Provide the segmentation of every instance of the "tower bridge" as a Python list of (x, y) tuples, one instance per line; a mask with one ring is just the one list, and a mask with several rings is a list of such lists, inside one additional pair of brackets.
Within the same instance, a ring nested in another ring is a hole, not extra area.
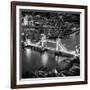
[[(28, 40), (26, 40), (25, 44), (24, 42), (25, 47), (28, 47), (39, 52), (45, 52), (46, 51), (55, 55), (56, 56), (70, 57), (76, 56), (78, 55), (74, 52), (76, 51), (69, 51), (65, 48), (63, 44), (57, 40), (57, 41), (50, 40), (46, 39), (45, 41), (43, 40), (44, 41), (41, 40), (37, 43), (36, 44), (32, 43)], [(50, 45), (51, 42), (51, 47)], [(48, 45), (48, 43), (49, 43), (49, 44)], [(53, 47), (52, 48), (52, 46), (53, 46)]]

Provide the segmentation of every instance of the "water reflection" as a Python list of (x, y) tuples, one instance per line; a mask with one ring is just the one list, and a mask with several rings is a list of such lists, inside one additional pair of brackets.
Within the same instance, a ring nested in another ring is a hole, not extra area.
[(27, 48), (25, 48), (25, 52), (27, 59), (25, 60), (30, 61), (31, 55), (31, 49)]
[(39, 68), (43, 66), (47, 67), (48, 71), (53, 70), (51, 69), (55, 68), (56, 63), (55, 58), (55, 56), (54, 55), (47, 52), (40, 53), (40, 52), (34, 50), (29, 48), (25, 48), (22, 52), (21, 55), (22, 53), (22, 61), (21, 59), (22, 63), (22, 66), (21, 64), (22, 70), (21, 69), (22, 73), (28, 72), (32, 72), (33, 70), (33, 72)]
[(42, 63), (45, 67), (46, 66), (48, 61), (48, 56), (47, 52), (45, 52), (41, 55)]

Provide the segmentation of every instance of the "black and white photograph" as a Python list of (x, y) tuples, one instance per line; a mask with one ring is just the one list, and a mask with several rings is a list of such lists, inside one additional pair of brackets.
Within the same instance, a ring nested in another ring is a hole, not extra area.
[(87, 6), (76, 5), (56, 4), (40, 3), (20, 2), (12, 2), (11, 5), (11, 47), (11, 56), (12, 61), (11, 68), (12, 73), (11, 74), (11, 82), (12, 88), (31, 87), (55, 86), (67, 85), (86, 84), (87, 82)]
[(20, 60), (21, 74), (21, 78), (39, 78), (58, 77), (62, 77), (75, 76), (79, 76), (80, 74), (80, 13), (74, 12), (56, 11), (40, 10), (24, 9), (20, 9), (19, 13), (20, 13), (20, 53)]

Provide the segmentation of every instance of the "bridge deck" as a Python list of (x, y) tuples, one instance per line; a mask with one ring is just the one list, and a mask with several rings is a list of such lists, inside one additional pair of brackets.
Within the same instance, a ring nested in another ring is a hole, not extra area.
[(27, 48), (27, 47), (37, 51), (41, 53), (42, 53), (46, 51), (57, 56), (70, 57), (72, 57), (76, 55), (72, 52), (67, 51), (63, 50), (57, 51), (55, 49), (47, 47), (41, 48), (43, 47), (33, 44), (28, 44), (30, 45), (26, 45), (25, 48)]

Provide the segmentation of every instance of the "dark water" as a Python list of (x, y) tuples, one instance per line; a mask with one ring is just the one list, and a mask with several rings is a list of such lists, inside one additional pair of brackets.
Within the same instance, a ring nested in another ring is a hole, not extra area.
[[(45, 52), (41, 54), (42, 53), (29, 49), (31, 48), (23, 48), (25, 49), (21, 49), (21, 58), (20, 56), (21, 60), (21, 69), (22, 73), (31, 72), (36, 70), (42, 66), (43, 66), (47, 67), (48, 71), (49, 71), (56, 67), (56, 59), (54, 54), (52, 54)], [(62, 42), (67, 49), (71, 50), (75, 50), (75, 46), (79, 44), (79, 36), (75, 37), (65, 40), (62, 40)]]
[(26, 49), (22, 50), (22, 71), (23, 73), (28, 72), (35, 71), (36, 70), (42, 66), (44, 66), (48, 68), (48, 70), (52, 70), (56, 65), (55, 56), (56, 55), (45, 52), (43, 53), (42, 54), (36, 51), (32, 50), (29, 48), (24, 48)]

